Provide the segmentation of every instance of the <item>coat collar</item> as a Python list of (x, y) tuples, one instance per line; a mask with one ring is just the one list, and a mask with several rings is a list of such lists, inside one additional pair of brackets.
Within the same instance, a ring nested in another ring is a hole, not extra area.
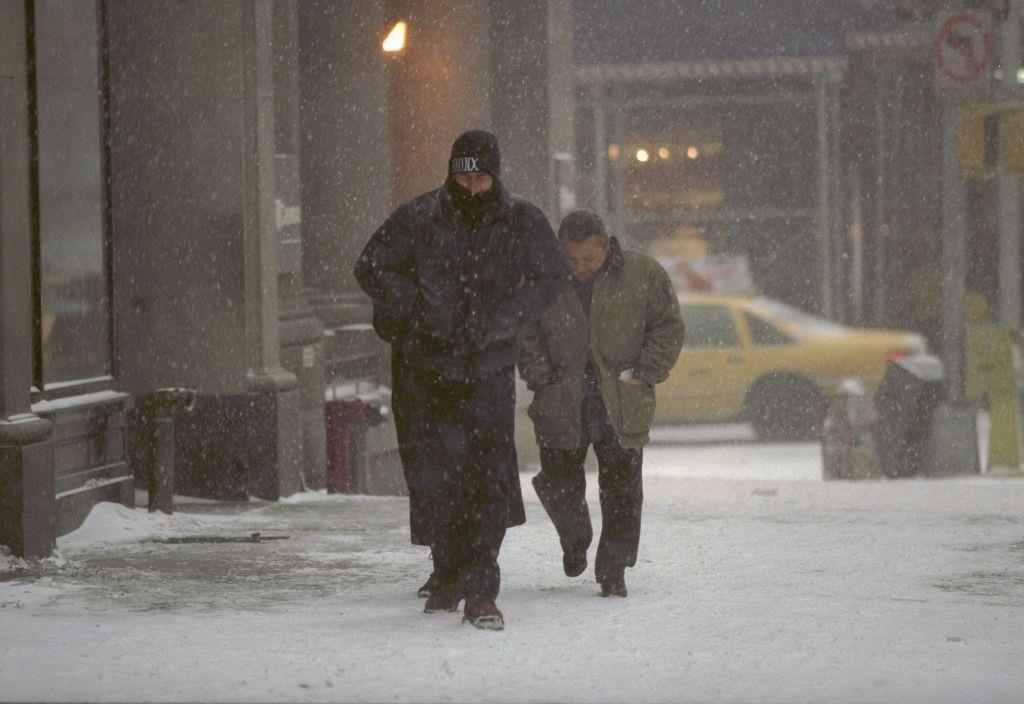
[(607, 275), (617, 273), (625, 267), (625, 258), (621, 247), (616, 237), (611, 236), (609, 240), (609, 250), (606, 261), (601, 270), (595, 276), (593, 297), (591, 303), (590, 322), (597, 319), (605, 302), (605, 292), (608, 286)]
[(589, 336), (593, 323), (597, 319), (604, 302), (604, 294), (607, 284), (604, 280), (607, 274), (620, 271), (625, 265), (625, 258), (621, 246), (616, 238), (612, 236), (609, 241), (609, 252), (605, 263), (595, 275), (593, 296), (589, 318), (584, 311), (578, 296), (570, 283), (566, 283), (565, 292), (566, 300), (570, 310), (570, 318), (577, 327), (579, 331)]
[(609, 238), (609, 248), (606, 271), (615, 271), (621, 269), (625, 264), (625, 260), (621, 246), (615, 235)]

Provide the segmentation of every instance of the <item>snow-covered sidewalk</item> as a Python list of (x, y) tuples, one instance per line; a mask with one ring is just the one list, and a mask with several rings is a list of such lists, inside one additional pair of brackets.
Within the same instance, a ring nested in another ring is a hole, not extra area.
[[(239, 701), (365, 701), (1020, 702), (1024, 697), (1024, 481), (990, 478), (822, 484), (817, 445), (652, 445), (646, 453), (644, 528), (639, 565), (628, 573), (629, 599), (601, 599), (590, 574), (571, 580), (562, 575), (558, 541), (523, 474), (529, 522), (509, 532), (502, 552), (504, 633), (483, 632), (461, 624), (459, 614), (424, 614), (414, 591), (430, 569), (426, 550), (408, 545), (405, 499), (306, 494), (230, 515), (206, 509), (167, 517), (110, 505), (98, 506), (83, 528), (59, 541), (64, 560), (42, 566), (33, 578), (0, 582), (0, 700)], [(288, 539), (257, 542), (159, 542), (174, 537), (244, 537), (256, 532)], [(591, 513), (598, 517), (595, 476), (590, 477)]]

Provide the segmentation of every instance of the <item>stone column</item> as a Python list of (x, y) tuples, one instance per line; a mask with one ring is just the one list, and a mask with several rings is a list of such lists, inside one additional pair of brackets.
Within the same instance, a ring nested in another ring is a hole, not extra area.
[(300, 120), (298, 12), (295, 0), (278, 0), (274, 5), (273, 57), (274, 61), (275, 149), (276, 172), (274, 198), (279, 255), (280, 335), (282, 365), (297, 378), (300, 401), (301, 431), (300, 469), (304, 486), (317, 489), (326, 487), (326, 456), (324, 406), (324, 372), (323, 327), (305, 296), (302, 254), (302, 229), (303, 209), (301, 190)]
[(281, 367), (279, 323), (279, 243), (275, 205), (274, 4), (269, 0), (184, 4), (170, 0), (143, 3), (111, 3), (106, 6), (110, 41), (112, 205), (117, 373), (125, 388), (137, 394), (172, 385), (197, 389), (196, 410), (176, 429), (176, 489), (183, 493), (234, 499), (254, 494), (269, 499), (300, 489), (301, 422), (296, 378)]
[(556, 176), (562, 183), (574, 181), (571, 165), (561, 164), (556, 155), (570, 155), (575, 152), (572, 59), (572, 28), (570, 4), (568, 0), (491, 0), (490, 46), (492, 59), (490, 69), (493, 123), (502, 145), (503, 157), (503, 179), (510, 188), (547, 211), (550, 218), (557, 220), (565, 203), (556, 201)]
[[(369, 300), (359, 289), (352, 274), (355, 261), (372, 232), (385, 220), (392, 208), (387, 59), (380, 46), (391, 21), (388, 0), (304, 0), (298, 4), (299, 110), (299, 134), (303, 216), (302, 221), (303, 271), (308, 297), (326, 330), (323, 347), (323, 371), (319, 388), (309, 382), (309, 399), (318, 394), (322, 424), (325, 385), (342, 384), (341, 398), (355, 394), (354, 379), (387, 385), (389, 349), (371, 330)], [(349, 462), (365, 467), (370, 456), (390, 451), (379, 443), (352, 443)], [(353, 439), (362, 431), (352, 429)], [(387, 472), (400, 471), (393, 465)]]
[(275, 499), (301, 490), (301, 407), (296, 376), (282, 368), (280, 360), (279, 298), (278, 294), (280, 241), (275, 202), (276, 141), (275, 137), (274, 0), (253, 0), (245, 4), (242, 28), (245, 75), (243, 87), (245, 118), (243, 153), (243, 246), (245, 276), (246, 333), (249, 355), (248, 381), (250, 391), (269, 397), (272, 415), (269, 419), (276, 434), (274, 451), (277, 471), (268, 472), (255, 489), (258, 496)]
[(3, 3), (0, 7), (0, 542), (21, 557), (45, 557), (53, 550), (56, 536), (56, 514), (53, 447), (50, 439), (52, 424), (31, 412), (33, 320), (31, 232), (32, 224), (30, 200), (31, 184), (25, 12), (24, 3)]

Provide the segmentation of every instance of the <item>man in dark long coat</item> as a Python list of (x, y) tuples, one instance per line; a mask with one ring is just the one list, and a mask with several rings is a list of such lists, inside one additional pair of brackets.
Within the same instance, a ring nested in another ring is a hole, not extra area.
[(425, 612), (454, 611), (465, 597), (464, 619), (479, 627), (501, 629), (505, 622), (495, 603), (501, 582), (497, 558), (506, 528), (525, 521), (514, 443), (514, 368), (519, 352), (515, 334), (551, 306), (570, 273), (547, 219), (538, 208), (507, 191), (500, 180), (500, 152), (494, 135), (477, 129), (459, 136), (453, 145), (445, 185), (401, 205), (371, 237), (354, 269), (359, 283), (374, 301), (375, 330), (399, 349), (399, 378), (395, 386), (405, 441), (416, 446), (404, 455), (413, 542), (431, 546), (437, 583), (426, 603)]

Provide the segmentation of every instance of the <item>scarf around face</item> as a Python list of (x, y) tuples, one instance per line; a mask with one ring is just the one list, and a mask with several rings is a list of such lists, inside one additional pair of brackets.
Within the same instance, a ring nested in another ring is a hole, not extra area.
[(455, 206), (464, 214), (473, 221), (481, 219), (498, 201), (498, 192), (497, 179), (494, 179), (494, 185), (488, 190), (474, 195), (467, 189), (458, 184), (454, 177), (449, 177), (446, 188)]

